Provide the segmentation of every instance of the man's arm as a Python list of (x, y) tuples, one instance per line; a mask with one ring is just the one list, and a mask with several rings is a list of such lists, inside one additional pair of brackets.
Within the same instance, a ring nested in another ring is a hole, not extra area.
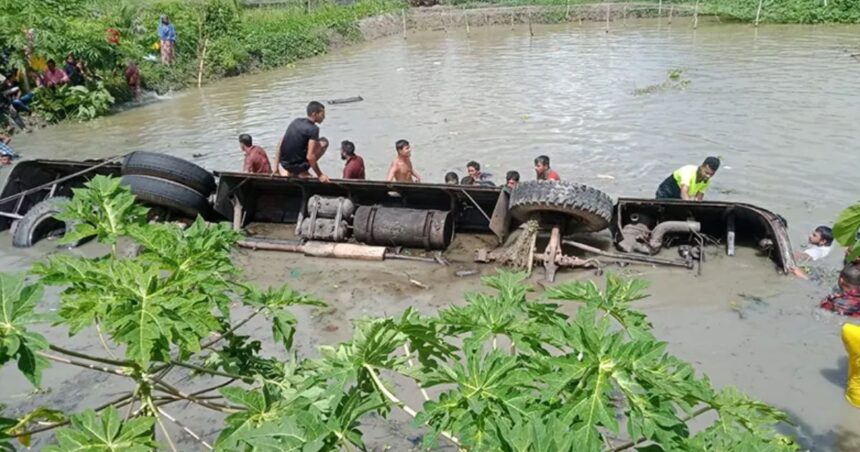
[(310, 166), (313, 170), (316, 175), (321, 182), (328, 182), (329, 179), (321, 170), (318, 163), (318, 155), (317, 151), (320, 147), (318, 140), (309, 140), (308, 142), (307, 159)]
[(389, 183), (395, 180), (396, 170), (396, 163), (392, 162), (390, 166), (388, 174), (386, 179)]
[(415, 180), (415, 182), (419, 183), (421, 182), (421, 178), (419, 174), (413, 169), (412, 170), (412, 174)]
[(689, 186), (687, 185), (681, 185), (681, 199), (684, 200), (689, 200), (691, 199), (689, 193), (688, 194)]
[(704, 192), (697, 194), (695, 200), (698, 201), (702, 201), (704, 197)]

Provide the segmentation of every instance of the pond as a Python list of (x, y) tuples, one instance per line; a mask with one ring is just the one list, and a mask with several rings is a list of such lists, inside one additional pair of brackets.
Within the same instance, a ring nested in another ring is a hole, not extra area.
[[(525, 27), (473, 28), (468, 36), (464, 31), (418, 33), (361, 44), (279, 70), (220, 81), (85, 124), (64, 124), (14, 138), (15, 149), (27, 158), (95, 158), (143, 150), (172, 153), (217, 170), (240, 170), (242, 158), (236, 135), (247, 132), (272, 155), (288, 121), (302, 115), (306, 102), (362, 95), (364, 102), (329, 106), (322, 132), (336, 147), (341, 140), (353, 140), (366, 163), (368, 178), (384, 179), (398, 138), (411, 140), (415, 167), (426, 181), (440, 181), (448, 170), (464, 176), (466, 161), (476, 160), (500, 182), (507, 170), (518, 170), (525, 180), (533, 177), (532, 161), (538, 154), (548, 154), (561, 177), (595, 186), (614, 196), (649, 196), (672, 170), (715, 154), (724, 160), (706, 198), (754, 203), (784, 215), (796, 246), (802, 244), (812, 227), (831, 223), (839, 211), (857, 199), (855, 158), (860, 137), (860, 62), (850, 56), (860, 48), (860, 26), (753, 26), (702, 21), (695, 31), (684, 18), (669, 26), (663, 19), (616, 23), (607, 34), (602, 23), (536, 26), (532, 37)], [(838, 333), (842, 319), (816, 311), (816, 301), (830, 290), (832, 279), (818, 285), (777, 276), (769, 262), (742, 256), (736, 260), (716, 259), (699, 279), (680, 271), (647, 270), (640, 274), (653, 281), (653, 297), (641, 304), (672, 351), (708, 373), (718, 385), (734, 385), (789, 412), (798, 421), (800, 440), (817, 450), (860, 448), (860, 413), (845, 402), (842, 394), (847, 364)], [(385, 292), (386, 284), (362, 294), (382, 299), (382, 311), (342, 298), (337, 290), (293, 279), (299, 289), (314, 291), (340, 308), (344, 323), (361, 315), (396, 313), (409, 304), (435, 299), (403, 290)], [(326, 276), (321, 264), (279, 263), (274, 256), (254, 260), (242, 255), (250, 276), (261, 283), (277, 283), (279, 273), (264, 268), (271, 265), (316, 265), (322, 278)], [(7, 270), (22, 270), (49, 247), (15, 251), (4, 237), (1, 262)], [(343, 167), (335, 148), (322, 161), (323, 171), (337, 176)], [(305, 331), (305, 347), (348, 337), (346, 332), (320, 337)], [(673, 69), (690, 82), (683, 87), (662, 86)], [(821, 266), (830, 274), (839, 266), (842, 250), (836, 250)], [(3, 400), (28, 388), (23, 382), (4, 388)], [(443, 291), (452, 296), (473, 285), (459, 282)], [(444, 285), (444, 275), (426, 276)], [(380, 432), (378, 445), (391, 442)], [(360, 267), (337, 264), (357, 273)], [(383, 279), (396, 276), (377, 270)]]

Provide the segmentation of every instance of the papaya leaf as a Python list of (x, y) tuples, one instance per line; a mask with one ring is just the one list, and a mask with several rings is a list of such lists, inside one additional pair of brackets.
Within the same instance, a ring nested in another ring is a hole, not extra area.
[(839, 244), (846, 247), (853, 247), (858, 240), (858, 230), (860, 230), (860, 203), (847, 208), (840, 213), (833, 226), (833, 233), (834, 237)]
[(37, 353), (48, 348), (48, 343), (42, 335), (27, 330), (28, 326), (40, 321), (41, 317), (34, 311), (36, 304), (42, 297), (42, 286), (37, 284), (26, 285), (23, 275), (17, 275), (0, 273), (0, 366), (12, 360), (17, 361), (17, 367), (32, 384), (38, 387), (41, 381), (42, 372), (48, 365), (48, 361)]
[(120, 451), (147, 452), (152, 450), (158, 446), (153, 437), (152, 428), (156, 419), (150, 417), (139, 417), (123, 422), (117, 410), (113, 407), (109, 407), (99, 415), (94, 410), (89, 410), (71, 417), (71, 427), (59, 429), (56, 434), (57, 444), (47, 447), (45, 451), (56, 452), (75, 450), (104, 451)]
[(84, 188), (73, 189), (74, 196), (65, 206), (57, 218), (64, 221), (71, 222), (75, 225), (73, 231), (61, 240), (61, 243), (74, 243), (82, 239), (94, 236), (102, 243), (115, 244), (117, 239), (127, 233), (128, 227), (134, 224), (141, 224), (145, 222), (148, 209), (136, 204), (134, 196), (128, 187), (121, 185), (120, 179), (106, 176), (98, 175), (85, 184)]

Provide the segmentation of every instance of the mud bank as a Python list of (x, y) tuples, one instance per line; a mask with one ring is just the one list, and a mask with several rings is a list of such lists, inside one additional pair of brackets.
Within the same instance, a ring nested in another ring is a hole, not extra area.
[(637, 18), (680, 17), (689, 17), (695, 15), (695, 9), (687, 5), (668, 5), (664, 7), (651, 3), (595, 3), (595, 4), (560, 6), (525, 6), (462, 8), (447, 6), (438, 6), (426, 8), (413, 8), (396, 13), (380, 15), (363, 19), (358, 23), (363, 40), (371, 40), (412, 31), (435, 31), (451, 29), (499, 25), (554, 24), (570, 22), (614, 22)]

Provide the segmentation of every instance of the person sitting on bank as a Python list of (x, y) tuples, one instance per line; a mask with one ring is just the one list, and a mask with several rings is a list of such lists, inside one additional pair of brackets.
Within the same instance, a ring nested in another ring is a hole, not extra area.
[(492, 174), (481, 172), (481, 167), (479, 163), (475, 161), (469, 161), (466, 166), (468, 175), (463, 178), (460, 182), (461, 185), (487, 185), (492, 186), (494, 185), (491, 180)]
[(691, 165), (683, 166), (675, 171), (661, 183), (657, 190), (655, 195), (657, 199), (676, 199), (701, 201), (706, 191), (709, 187), (711, 180), (720, 166), (720, 160), (716, 157), (707, 157), (700, 166)]
[(456, 172), (449, 172), (445, 174), (444, 178), (445, 184), (452, 185), (458, 185), (459, 183), (459, 178)]
[(4, 166), (11, 165), (13, 159), (20, 157), (9, 145), (11, 141), (11, 137), (6, 135), (0, 134), (0, 165)]
[(341, 159), (346, 161), (343, 171), (343, 179), (365, 180), (365, 167), (363, 159), (358, 155), (355, 154), (355, 145), (351, 141), (345, 140), (341, 144)]
[(829, 310), (841, 315), (856, 317), (860, 315), (860, 265), (849, 264), (841, 271), (838, 281), (839, 291), (826, 297), (820, 304), (821, 308)]
[(833, 240), (833, 233), (831, 228), (826, 226), (819, 226), (808, 236), (808, 247), (801, 251), (795, 253), (796, 260), (801, 261), (816, 261), (825, 258), (831, 252)]
[(318, 125), (325, 120), (325, 108), (320, 102), (311, 101), (306, 108), (307, 117), (294, 119), (290, 124), (284, 134), (278, 146), (274, 161), (276, 165), (275, 172), (286, 176), (308, 178), (313, 176), (308, 171), (312, 169), (321, 182), (328, 182), (329, 178), (321, 170), (318, 163), (325, 151), (320, 142)]
[(397, 155), (390, 165), (387, 181), (408, 182), (414, 181), (420, 183), (421, 181), (420, 176), (414, 170), (411, 160), (411, 147), (409, 142), (404, 139), (396, 141), (395, 146)]
[(541, 155), (534, 159), (535, 171), (537, 180), (542, 180), (559, 181), (560, 177), (557, 172), (551, 169), (550, 164), (550, 160), (548, 156), (544, 155)]
[(56, 67), (56, 62), (52, 59), (47, 60), (47, 68), (42, 77), (43, 84), (47, 87), (52, 87), (69, 83), (69, 76), (61, 69)]
[(240, 148), (245, 154), (242, 172), (260, 174), (271, 174), (272, 172), (268, 157), (264, 149), (253, 144), (252, 137), (248, 134), (241, 134), (239, 137)]
[(515, 189), (519, 182), (520, 178), (520, 174), (516, 171), (511, 170), (506, 173), (506, 182), (502, 190), (511, 193)]

